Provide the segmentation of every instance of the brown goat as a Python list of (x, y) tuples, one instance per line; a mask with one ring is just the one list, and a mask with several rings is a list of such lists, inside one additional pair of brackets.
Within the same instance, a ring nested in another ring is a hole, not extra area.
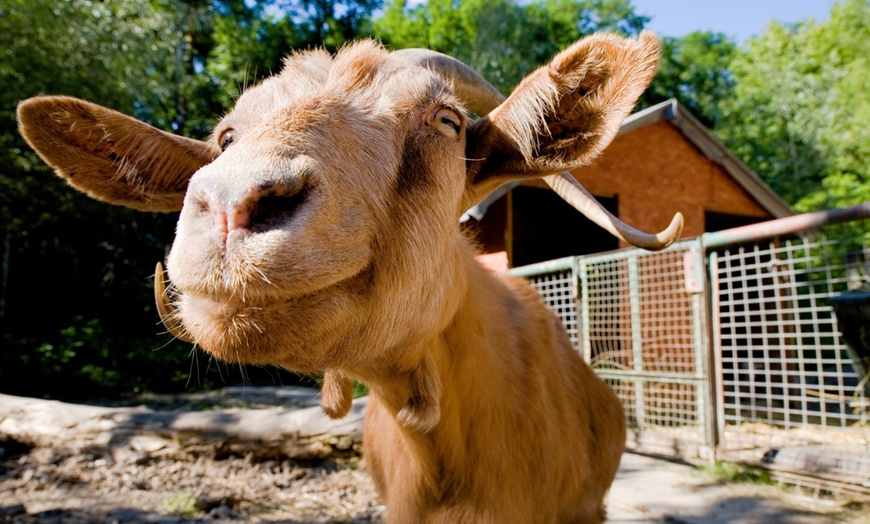
[[(270, 364), (305, 373), (325, 372), (324, 407), (331, 416), (343, 416), (349, 407), (351, 376), (365, 382), (371, 393), (365, 427), (366, 464), (388, 508), (389, 522), (497, 523), (602, 522), (604, 497), (615, 475), (625, 441), (624, 414), (617, 397), (572, 348), (560, 322), (526, 282), (493, 274), (475, 262), (475, 247), (457, 225), (462, 212), (506, 181), (551, 175), (589, 162), (609, 143), (656, 71), (659, 44), (648, 32), (635, 40), (600, 34), (581, 40), (525, 79), (503, 104), (496, 93), (460, 64), (434, 54), (390, 53), (368, 40), (349, 46), (333, 58), (321, 50), (288, 57), (282, 72), (245, 92), (205, 143), (169, 135), (116, 112), (74, 98), (40, 97), (19, 105), (20, 130), (29, 142), (69, 183), (96, 198), (142, 210), (181, 210), (176, 238), (167, 261), (173, 300), (164, 299), (162, 268), (157, 279), (160, 309), (169, 329), (223, 360)], [(484, 117), (471, 122), (465, 107)]]

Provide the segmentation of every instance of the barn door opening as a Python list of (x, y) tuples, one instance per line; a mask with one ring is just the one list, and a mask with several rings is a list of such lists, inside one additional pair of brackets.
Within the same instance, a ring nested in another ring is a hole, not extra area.
[[(511, 197), (512, 209), (512, 265), (516, 267), (557, 258), (598, 253), (617, 249), (619, 245), (616, 238), (593, 223), (549, 189), (523, 186), (513, 188)], [(609, 198), (596, 197), (611, 213), (618, 216), (618, 198), (614, 196)]]

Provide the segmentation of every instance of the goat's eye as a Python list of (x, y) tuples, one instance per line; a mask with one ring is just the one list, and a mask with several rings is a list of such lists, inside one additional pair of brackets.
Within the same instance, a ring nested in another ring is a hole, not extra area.
[(456, 138), (460, 134), (462, 127), (462, 119), (456, 111), (443, 107), (436, 111), (432, 117), (431, 124), (441, 133), (450, 138)]
[(227, 129), (221, 134), (218, 142), (220, 147), (223, 152), (234, 142), (236, 138), (236, 134), (235, 130), (231, 129)]

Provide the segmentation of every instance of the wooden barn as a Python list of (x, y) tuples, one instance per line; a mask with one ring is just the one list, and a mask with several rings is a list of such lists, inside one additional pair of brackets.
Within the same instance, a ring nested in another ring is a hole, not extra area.
[[(625, 120), (618, 135), (604, 153), (591, 164), (574, 171), (574, 176), (614, 214), (625, 222), (646, 231), (659, 231), (667, 226), (675, 212), (680, 211), (686, 219), (682, 237), (694, 237), (701, 234), (791, 215), (793, 210), (753, 172), (737, 158), (676, 100), (670, 100), (633, 114)], [(574, 210), (540, 180), (505, 185), (465, 215), (465, 225), (476, 232), (484, 252), (504, 260), (512, 267), (568, 256), (603, 252), (626, 246)]]

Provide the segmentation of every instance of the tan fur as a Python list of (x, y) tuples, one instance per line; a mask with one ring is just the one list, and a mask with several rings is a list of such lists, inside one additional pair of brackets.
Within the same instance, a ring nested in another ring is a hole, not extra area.
[(184, 190), (190, 177), (197, 169), (217, 156), (218, 150), (208, 144), (163, 132), (125, 115), (91, 103), (67, 97), (50, 97), (27, 100), (19, 104), (18, 113), (21, 133), (52, 167), (73, 186), (100, 200), (148, 211), (170, 211), (180, 209)]
[(324, 412), (330, 417), (336, 419), (342, 418), (347, 415), (352, 406), (353, 396), (353, 378), (338, 370), (326, 370), (324, 373), (323, 383), (321, 389), (322, 400), (321, 405)]
[[(578, 42), (525, 81), (500, 108), (472, 123), (447, 82), (431, 71), (406, 63), (370, 41), (349, 46), (333, 59), (319, 51), (289, 57), (283, 72), (245, 93), (201, 151), (215, 151), (229, 129), (236, 141), (191, 177), (187, 169), (171, 171), (177, 179), (169, 184), (159, 172), (135, 185), (158, 192), (189, 182), (168, 267), (184, 332), (210, 353), (227, 360), (273, 364), (301, 372), (324, 372), (323, 406), (331, 416), (343, 416), (349, 410), (353, 376), (369, 386), (371, 393), (364, 434), (367, 466), (387, 505), (390, 522), (602, 522), (604, 496), (614, 477), (625, 440), (624, 414), (616, 396), (577, 355), (557, 318), (525, 282), (495, 275), (478, 265), (472, 245), (456, 224), (467, 203), (512, 178), (544, 175), (587, 162), (605, 147), (654, 73), (658, 53), (654, 37), (645, 33), (639, 41), (601, 35)], [(55, 125), (30, 116), (56, 113), (70, 100), (48, 98), (24, 103), (19, 113), (23, 135), (65, 177), (102, 150), (90, 144), (75, 155), (56, 155), (58, 144), (100, 128), (87, 123)], [(128, 181), (117, 176), (117, 166), (101, 164), (104, 179), (82, 188), (100, 198), (130, 206), (129, 201), (115, 196)], [(169, 143), (141, 123), (126, 132)], [(169, 156), (153, 166), (182, 165), (178, 153), (164, 147)], [(140, 166), (135, 147), (126, 161)]]

